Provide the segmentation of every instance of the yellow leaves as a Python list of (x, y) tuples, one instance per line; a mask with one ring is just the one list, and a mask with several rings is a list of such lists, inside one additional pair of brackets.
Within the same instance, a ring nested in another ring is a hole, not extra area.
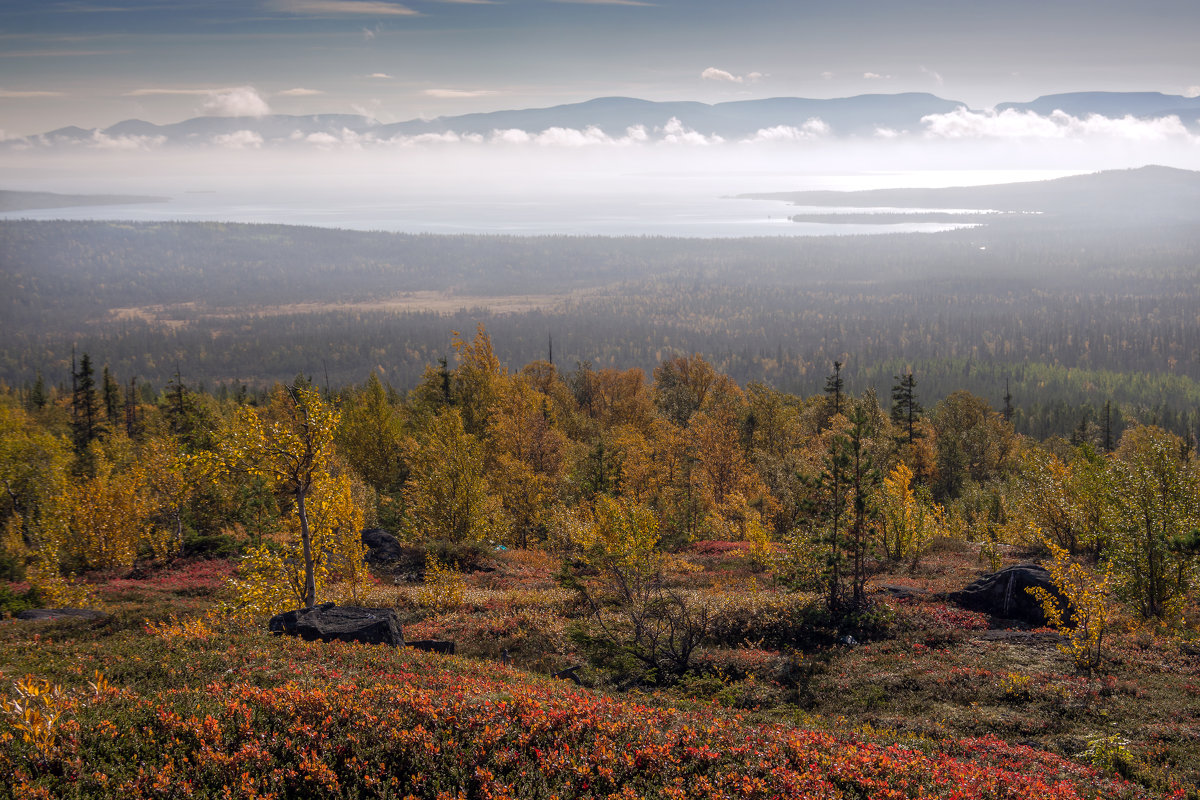
[(914, 473), (904, 462), (900, 462), (883, 480), (880, 501), (883, 525), (882, 540), (886, 556), (894, 560), (918, 557), (935, 537), (944, 528), (944, 513), (942, 507), (935, 504), (927, 506), (917, 497), (911, 485)]
[[(352, 480), (344, 475), (335, 478), (322, 477), (312, 489), (306, 502), (313, 557), (314, 581), (318, 595), (323, 596), (336, 585), (353, 601), (357, 601), (371, 580), (364, 559), (365, 550), (361, 540), (363, 517), (360, 505), (355, 501)], [(235, 592), (235, 610), (257, 616), (273, 614), (303, 605), (305, 598), (305, 578), (303, 550), (298, 531), (299, 522), (293, 509), (281, 541), (263, 544), (248, 551), (239, 565), (238, 574), (231, 582)]]
[(261, 413), (250, 407), (240, 407), (223, 431), (221, 449), (224, 467), (229, 471), (264, 477), (279, 482), (290, 489), (296, 486), (307, 487), (315, 473), (330, 471), (334, 455), (334, 438), (339, 420), (337, 411), (321, 399), (319, 393), (310, 387), (299, 385), (292, 387), (276, 387), (266, 413)]
[[(44, 758), (54, 749), (61, 722), (75, 710), (79, 699), (46, 679), (27, 676), (13, 682), (12, 689), (16, 697), (0, 701), (0, 713), (9, 723), (23, 742), (32, 746)], [(95, 671), (92, 679), (88, 684), (92, 695), (82, 697), (84, 704), (101, 700), (116, 691), (99, 671)]]
[[(215, 632), (205, 617), (180, 620), (173, 614), (169, 620), (157, 623), (147, 621), (145, 625), (147, 633), (169, 644), (180, 642), (187, 643), (207, 641), (214, 636)], [(100, 688), (96, 688), (97, 693), (101, 692)]]
[(52, 558), (45, 552), (39, 554), (39, 559), (27, 566), (26, 577), (30, 584), (36, 588), (47, 607), (66, 608), (96, 608), (99, 604), (90, 587), (77, 581), (74, 575), (62, 576), (56, 557)]
[(453, 611), (463, 604), (465, 585), (462, 575), (450, 565), (443, 563), (432, 553), (428, 553), (426, 559), (424, 583), (417, 596), (418, 602), (423, 606), (442, 612)]
[(234, 582), (239, 606), (256, 613), (276, 613), (290, 595), (299, 606), (315, 603), (319, 592), (339, 577), (347, 580), (350, 596), (357, 597), (367, 578), (359, 532), (363, 525), (363, 514), (354, 497), (349, 477), (335, 474), (335, 436), (340, 416), (334, 408), (323, 401), (315, 389), (299, 384), (289, 387), (276, 387), (265, 415), (246, 407), (240, 408), (222, 435), (221, 451), (224, 470), (269, 479), (296, 500), (289, 523), (290, 540), (275, 548), (262, 545), (248, 553)]
[(450, 409), (432, 418), (423, 432), (422, 446), (413, 459), (412, 472), (405, 493), (414, 523), (414, 538), (458, 541), (486, 541), (503, 537), (507, 526), (499, 498), (495, 497), (484, 474), (483, 448), (479, 440), (464, 429), (462, 418), (456, 409)]
[(151, 505), (145, 491), (142, 470), (136, 465), (119, 473), (101, 453), (95, 452), (93, 459), (95, 475), (72, 484), (67, 493), (67, 501), (70, 527), (74, 537), (73, 547), (90, 567), (128, 569), (134, 564), (141, 542), (146, 541)]
[(1064, 632), (1068, 642), (1058, 646), (1060, 650), (1071, 657), (1077, 668), (1090, 671), (1098, 666), (1102, 659), (1103, 638), (1114, 617), (1111, 589), (1113, 579), (1111, 568), (1106, 566), (1104, 574), (1100, 576), (1077, 562), (1072, 561), (1069, 552), (1051, 542), (1045, 541), (1052, 555), (1052, 562), (1047, 565), (1052, 581), (1066, 602), (1040, 587), (1034, 587), (1027, 590), (1039, 601), (1051, 626)]
[(572, 530), (574, 546), (585, 560), (595, 566), (649, 573), (657, 570), (661, 563), (662, 554), (658, 547), (658, 526), (656, 516), (646, 507), (628, 500), (613, 498), (607, 495), (597, 495), (594, 511), (588, 516), (582, 517)]
[(57, 735), (56, 729), (61, 718), (70, 710), (72, 703), (61, 687), (44, 679), (25, 677), (14, 682), (12, 687), (17, 698), (5, 700), (0, 710), (24, 742), (33, 746), (43, 757), (50, 752), (54, 746)]

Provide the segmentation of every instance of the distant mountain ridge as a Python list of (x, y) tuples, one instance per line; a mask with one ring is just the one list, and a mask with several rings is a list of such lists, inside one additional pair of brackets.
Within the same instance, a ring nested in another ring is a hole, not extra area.
[[(488, 136), (497, 131), (517, 130), (535, 134), (554, 128), (585, 130), (593, 127), (612, 137), (625, 136), (630, 129), (640, 129), (649, 134), (677, 129), (728, 140), (739, 140), (766, 133), (804, 133), (856, 137), (920, 132), (923, 118), (969, 108), (967, 104), (926, 93), (900, 93), (825, 99), (781, 97), (709, 104), (687, 101), (658, 102), (625, 97), (606, 97), (545, 108), (513, 109), (383, 124), (366, 116), (345, 114), (271, 115), (260, 117), (200, 117), (163, 125), (133, 119), (102, 129), (66, 127), (11, 142), (48, 146), (63, 144), (130, 140), (179, 145), (221, 143), (220, 137), (242, 137), (249, 144), (321, 141), (322, 137), (343, 137), (348, 133), (385, 140), (401, 137)], [(1079, 118), (1090, 116), (1154, 118), (1177, 115), (1192, 130), (1200, 130), (1200, 98), (1145, 92), (1082, 92), (1044, 96), (1028, 102), (999, 104), (996, 113), (1008, 110), (1048, 115), (1058, 110)]]

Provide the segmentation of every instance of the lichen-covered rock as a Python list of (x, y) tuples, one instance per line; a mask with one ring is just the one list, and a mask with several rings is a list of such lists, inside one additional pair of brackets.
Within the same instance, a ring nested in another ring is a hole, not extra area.
[(1001, 619), (1016, 620), (1035, 626), (1045, 625), (1047, 620), (1040, 603), (1027, 589), (1035, 587), (1043, 588), (1063, 600), (1046, 570), (1034, 564), (1019, 564), (983, 576), (963, 589), (948, 595), (948, 599), (966, 608), (985, 613)]
[(401, 559), (405, 554), (404, 549), (395, 536), (380, 528), (368, 528), (361, 532), (362, 541), (367, 550), (365, 558), (370, 564), (387, 564)]
[(400, 624), (394, 610), (386, 608), (370, 608), (351, 606), (337, 606), (331, 602), (310, 608), (287, 612), (272, 617), (269, 623), (270, 630), (277, 635), (290, 635), (313, 641), (340, 641), (390, 645), (396, 647), (404, 647)]
[(56, 608), (52, 609), (27, 609), (16, 614), (16, 619), (30, 621), (72, 619), (81, 619), (94, 620), (108, 617), (105, 613), (94, 609), (74, 608)]

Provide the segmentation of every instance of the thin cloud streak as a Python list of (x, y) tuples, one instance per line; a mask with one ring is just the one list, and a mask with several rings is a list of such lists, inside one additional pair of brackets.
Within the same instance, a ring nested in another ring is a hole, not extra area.
[(272, 0), (269, 6), (277, 11), (302, 15), (333, 16), (421, 16), (420, 12), (402, 5), (378, 0)]
[(550, 0), (550, 2), (554, 2), (562, 4), (585, 5), (605, 5), (632, 6), (651, 7), (658, 4), (634, 0)]
[(0, 98), (12, 99), (59, 97), (66, 96), (64, 92), (35, 90), (29, 91), (15, 90), (11, 90), (0, 88)]
[(432, 88), (421, 91), (426, 96), (441, 99), (455, 99), (472, 98), (496, 95), (500, 93), (492, 90), (468, 90), (452, 89)]

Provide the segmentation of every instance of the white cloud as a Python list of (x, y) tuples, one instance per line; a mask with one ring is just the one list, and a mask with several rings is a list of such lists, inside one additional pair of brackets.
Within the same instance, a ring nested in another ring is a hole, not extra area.
[(833, 78), (835, 73), (827, 70), (820, 73), (820, 77), (826, 80), (829, 80)]
[(831, 132), (830, 126), (819, 118), (811, 118), (799, 127), (783, 125), (775, 126), (758, 130), (754, 135), (742, 141), (748, 143), (768, 143), (810, 141), (826, 136)]
[(373, 79), (391, 80), (392, 76), (388, 74), (384, 73), (377, 72), (367, 75), (366, 77)]
[(127, 92), (122, 96), (134, 97), (168, 95), (183, 95), (208, 96), (219, 92), (232, 91), (231, 89), (175, 88), (143, 88)]
[(137, 150), (148, 150), (161, 145), (166, 141), (166, 136), (127, 136), (111, 137), (99, 131), (95, 131), (89, 141), (88, 146), (96, 149), (132, 151)]
[(744, 80), (740, 77), (734, 75), (730, 72), (713, 67), (709, 67), (702, 71), (700, 77), (705, 80), (724, 81), (740, 83)]
[[(627, 128), (623, 136), (618, 137), (610, 136), (596, 126), (589, 126), (583, 129), (552, 127), (536, 133), (518, 129), (503, 129), (493, 130), (488, 140), (492, 143), (512, 145), (532, 145), (546, 147), (562, 147), (573, 148), (595, 146), (615, 146), (624, 147), (647, 143), (651, 139), (644, 126), (638, 125)], [(467, 140), (471, 140), (468, 136), (463, 138)]]
[(930, 76), (935, 80), (936, 84), (940, 87), (944, 86), (944, 80), (940, 73), (934, 70), (929, 69), (925, 66), (921, 66), (920, 69), (921, 72)]
[(701, 145), (717, 144), (725, 141), (718, 136), (707, 137), (691, 129), (686, 129), (678, 118), (673, 117), (660, 129), (663, 135), (661, 141), (665, 143), (676, 144)]
[(371, 122), (379, 122), (378, 113), (382, 105), (381, 101), (377, 99), (371, 99), (368, 104), (351, 104), (351, 109), (357, 114), (365, 118)]
[(1194, 85), (1187, 88), (1184, 92), (1184, 96), (1189, 98), (1193, 98), (1200, 97), (1200, 85)]
[(324, 147), (336, 145), (341, 143), (341, 139), (331, 134), (324, 132), (318, 132), (307, 135), (303, 140), (308, 143)]
[(304, 141), (321, 149), (326, 150), (337, 148), (361, 149), (364, 144), (378, 142), (373, 136), (360, 134), (348, 129), (343, 128), (339, 135), (323, 132), (312, 133), (305, 137)]
[(897, 138), (901, 135), (901, 131), (897, 131), (896, 129), (883, 127), (877, 127), (874, 132), (875, 138), (886, 139), (893, 139)]
[(441, 99), (454, 99), (471, 98), (487, 96), (498, 94), (496, 91), (488, 90), (470, 90), (452, 89), (435, 88), (423, 90), (422, 94), (426, 96)]
[(272, 112), (267, 103), (257, 92), (253, 87), (245, 86), (211, 92), (209, 98), (201, 107), (202, 113), (212, 116), (251, 117), (264, 117)]
[(491, 141), (500, 143), (513, 144), (524, 144), (532, 141), (532, 136), (526, 131), (519, 129), (492, 130)]
[(892, 76), (868, 71), (863, 74), (863, 79), (874, 80), (890, 79)]
[(295, 88), (285, 90), (275, 93), (280, 96), (291, 96), (295, 97), (321, 95), (325, 93), (323, 91), (297, 87)]
[(365, 41), (371, 41), (375, 39), (377, 34), (377, 30), (370, 28), (363, 28), (362, 33)]
[(218, 146), (229, 149), (256, 149), (261, 147), (264, 140), (259, 133), (248, 130), (240, 130), (232, 133), (214, 136), (213, 143)]
[(279, 11), (298, 14), (326, 16), (346, 16), (357, 15), (380, 16), (418, 16), (419, 12), (399, 4), (377, 0), (272, 0), (270, 6)]
[(0, 88), (0, 98), (9, 99), (40, 98), (65, 96), (63, 92), (53, 91), (31, 91), (9, 90)]
[(596, 126), (590, 126), (583, 130), (559, 127), (552, 127), (545, 130), (533, 138), (534, 143), (544, 146), (559, 146), (576, 147), (600, 144), (610, 144), (614, 141)]
[(1058, 110), (1045, 117), (1034, 112), (1008, 109), (998, 113), (993, 111), (974, 111), (961, 107), (952, 112), (927, 116), (921, 119), (926, 128), (926, 136), (931, 138), (958, 139), (1000, 138), (1005, 139), (1076, 139), (1099, 138), (1149, 142), (1160, 142), (1172, 139), (1195, 140), (1177, 116), (1170, 116), (1154, 119), (1141, 119), (1130, 116), (1111, 118), (1095, 115), (1079, 118)]
[(476, 134), (469, 134), (463, 135), (450, 131), (451, 132), (418, 134), (414, 136), (400, 136), (387, 141), (387, 143), (405, 146), (468, 143), (483, 143), (483, 136)]
[(738, 83), (754, 83), (766, 76), (762, 72), (751, 72), (744, 76), (736, 75), (728, 71), (713, 67), (709, 67), (702, 71), (700, 75), (701, 79), (714, 81)]
[[(157, 96), (199, 96), (207, 98), (200, 109), (203, 114), (214, 116), (240, 116), (261, 117), (271, 113), (270, 107), (254, 88), (249, 86), (220, 88), (142, 88), (126, 92), (123, 96), (134, 97)], [(291, 94), (308, 93), (312, 90), (289, 90), (280, 94)]]

